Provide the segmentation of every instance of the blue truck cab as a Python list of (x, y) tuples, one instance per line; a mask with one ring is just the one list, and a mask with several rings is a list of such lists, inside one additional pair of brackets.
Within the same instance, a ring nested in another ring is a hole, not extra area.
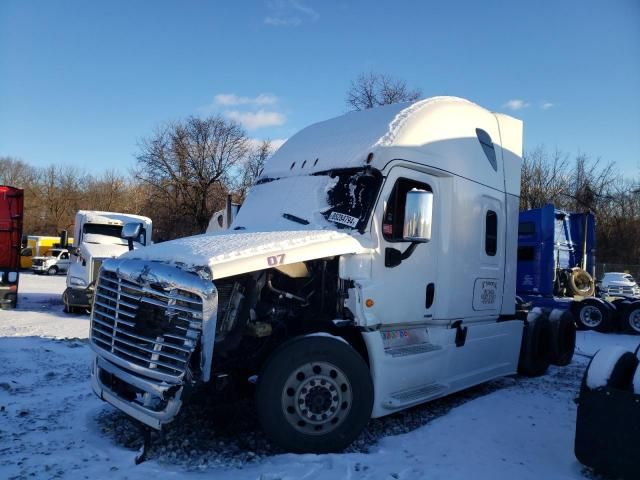
[(596, 249), (595, 218), (592, 212), (580, 213), (569, 212), (555, 208), (551, 203), (543, 207), (520, 212), (518, 234), (517, 294), (522, 301), (544, 309), (554, 309), (571, 310), (579, 328), (596, 330), (606, 332), (621, 327), (633, 333), (640, 333), (640, 301), (628, 298), (598, 297), (595, 281), (595, 253)]

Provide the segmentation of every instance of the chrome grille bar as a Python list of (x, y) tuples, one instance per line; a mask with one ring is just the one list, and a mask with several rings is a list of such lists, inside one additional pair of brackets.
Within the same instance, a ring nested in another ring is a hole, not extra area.
[(156, 372), (180, 378), (186, 373), (191, 356), (202, 332), (203, 302), (202, 298), (192, 292), (175, 288), (167, 289), (155, 284), (137, 284), (129, 279), (122, 278), (117, 272), (108, 268), (110, 262), (106, 262), (99, 274), (92, 315), (91, 339), (94, 346), (135, 365)]

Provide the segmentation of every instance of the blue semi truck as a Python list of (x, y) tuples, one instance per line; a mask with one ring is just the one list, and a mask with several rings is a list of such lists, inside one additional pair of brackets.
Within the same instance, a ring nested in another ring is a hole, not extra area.
[(573, 213), (558, 209), (548, 203), (544, 207), (520, 212), (518, 235), (517, 293), (522, 301), (544, 309), (559, 309), (572, 311), (579, 328), (606, 332), (621, 330), (631, 333), (640, 334), (640, 299), (622, 295), (613, 297), (600, 294), (595, 281), (595, 218), (592, 212)]

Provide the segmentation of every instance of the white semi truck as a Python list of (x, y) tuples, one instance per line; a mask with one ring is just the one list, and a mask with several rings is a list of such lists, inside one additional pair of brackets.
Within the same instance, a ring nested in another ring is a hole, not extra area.
[(515, 373), (542, 374), (548, 366), (552, 339), (549, 319), (543, 314), (517, 311), (515, 290), (518, 212), (523, 130), (521, 121), (458, 98), (439, 97), (408, 104), (397, 104), (349, 114), (310, 126), (289, 139), (269, 161), (227, 232), (194, 236), (139, 249), (103, 263), (91, 317), (92, 387), (98, 396), (154, 430), (174, 420), (189, 395), (221, 391), (254, 381), (258, 417), (269, 439), (286, 450), (308, 452), (338, 451), (353, 441), (371, 417), (380, 417), (498, 377)]
[(152, 222), (149, 217), (113, 212), (79, 210), (75, 216), (74, 233), (71, 260), (68, 266), (66, 283), (67, 287), (63, 293), (63, 300), (65, 312), (70, 313), (90, 309), (93, 299), (94, 285), (101, 263), (108, 258), (115, 258), (128, 251), (128, 241), (121, 237), (123, 226), (129, 223), (140, 223), (141, 227), (138, 237), (133, 240), (133, 247), (138, 248), (151, 244), (152, 228)]

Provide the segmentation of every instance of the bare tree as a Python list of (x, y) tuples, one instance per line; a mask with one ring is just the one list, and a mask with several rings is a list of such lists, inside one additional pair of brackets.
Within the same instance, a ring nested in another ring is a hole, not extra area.
[(363, 110), (372, 108), (378, 106), (409, 101), (414, 101), (420, 98), (422, 94), (421, 89), (409, 89), (404, 80), (394, 78), (386, 74), (371, 72), (360, 74), (352, 83), (347, 92), (346, 103), (349, 109), (354, 110)]
[(24, 162), (23, 160), (8, 156), (0, 157), (0, 184), (8, 185), (20, 188), (26, 189), (34, 182), (36, 175), (36, 169)]
[(521, 171), (521, 186), (520, 209), (540, 208), (547, 203), (561, 204), (563, 200), (562, 196), (567, 189), (569, 176), (569, 156), (556, 149), (550, 156), (542, 146), (538, 146), (532, 151), (525, 154)]
[(266, 161), (273, 153), (273, 148), (270, 140), (263, 140), (250, 154), (242, 169), (242, 172), (239, 179), (239, 184), (236, 191), (237, 200), (241, 202), (243, 201), (249, 189), (261, 175)]
[(147, 185), (152, 198), (151, 202), (156, 208), (162, 206), (159, 211), (164, 212), (163, 219), (168, 222), (164, 235), (169, 238), (185, 234), (201, 233), (205, 231), (211, 216), (218, 205), (213, 195), (221, 189), (213, 187), (230, 184), (233, 167), (245, 158), (249, 150), (249, 142), (245, 132), (237, 123), (216, 116), (205, 118), (190, 117), (184, 121), (164, 126), (151, 136), (140, 143), (140, 153), (137, 157), (137, 166), (135, 177)]

